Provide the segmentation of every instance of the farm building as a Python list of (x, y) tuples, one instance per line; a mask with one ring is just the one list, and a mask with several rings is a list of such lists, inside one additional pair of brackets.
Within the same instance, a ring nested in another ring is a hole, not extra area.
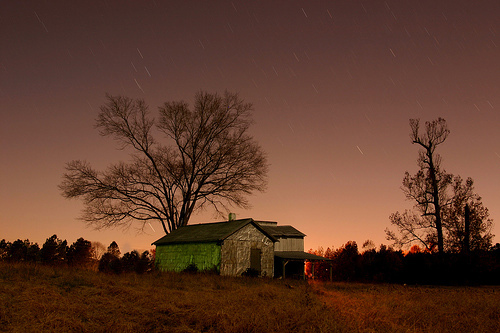
[(278, 226), (276, 222), (259, 221), (258, 223), (263, 229), (277, 240), (274, 244), (274, 277), (280, 277), (284, 278), (288, 277), (301, 278), (305, 278), (304, 264), (306, 260), (314, 263), (318, 261), (326, 261), (326, 258), (305, 252), (304, 251), (304, 238), (306, 235), (289, 225)]
[(156, 263), (160, 270), (167, 271), (182, 271), (191, 265), (196, 265), (198, 270), (212, 270), (224, 275), (237, 276), (241, 275), (249, 269), (259, 272), (260, 276), (291, 277), (304, 276), (304, 260), (325, 260), (327, 259), (304, 252), (304, 234), (290, 226), (278, 226), (276, 222), (256, 221), (250, 218), (224, 222), (190, 225), (179, 228), (166, 235), (152, 244), (156, 246)]

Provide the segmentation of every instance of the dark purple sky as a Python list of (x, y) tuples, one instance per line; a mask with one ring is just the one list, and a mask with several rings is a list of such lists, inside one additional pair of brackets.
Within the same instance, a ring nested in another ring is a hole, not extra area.
[[(417, 147), (410, 144), (408, 119), (430, 120), (444, 116), (452, 133), (440, 150), (446, 171), (475, 179), (476, 190), (496, 222), (500, 217), (500, 4), (499, 0), (385, 1), (26, 1), (0, 1), (0, 154), (0, 238), (11, 240), (28, 238), (41, 244), (54, 233), (71, 243), (79, 237), (108, 244), (115, 239), (124, 251), (149, 248), (151, 242), (162, 236), (159, 225), (142, 236), (132, 230), (91, 231), (78, 219), (81, 202), (64, 200), (57, 189), (66, 161), (83, 158), (102, 170), (109, 162), (128, 158), (124, 152), (115, 152), (113, 142), (99, 136), (92, 125), (107, 92), (146, 99), (153, 112), (162, 102), (181, 99), (191, 102), (196, 91), (235, 91), (255, 106), (253, 134), (267, 152), (271, 166), (268, 192), (251, 197), (253, 209), (246, 211), (235, 209), (237, 216), (290, 224), (307, 234), (306, 248), (339, 246), (351, 239), (361, 244), (367, 239), (386, 244), (384, 229), (389, 226), (390, 213), (412, 207), (399, 188), (405, 171), (416, 172)], [(211, 211), (194, 216), (192, 223), (213, 221)]]

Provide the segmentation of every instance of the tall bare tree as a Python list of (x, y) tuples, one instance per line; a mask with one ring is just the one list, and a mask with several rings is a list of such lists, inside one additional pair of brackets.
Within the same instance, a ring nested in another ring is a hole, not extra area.
[(413, 143), (421, 147), (417, 161), (419, 168), (415, 176), (406, 171), (402, 188), (406, 198), (415, 202), (414, 210), (406, 210), (402, 213), (396, 212), (390, 216), (391, 223), (398, 229), (399, 235), (393, 231), (386, 229), (387, 238), (399, 246), (411, 245), (417, 242), (432, 251), (436, 246), (440, 254), (446, 251), (462, 251), (466, 235), (465, 228), (465, 206), (469, 206), (473, 218), (471, 240), (474, 244), (474, 249), (485, 249), (491, 245), (492, 236), (491, 231), (492, 222), (488, 217), (488, 210), (483, 207), (480, 197), (473, 190), (473, 182), (470, 177), (464, 182), (460, 176), (455, 177), (441, 168), (441, 157), (436, 151), (437, 146), (443, 143), (450, 133), (444, 119), (439, 118), (435, 121), (426, 122), (424, 131), (420, 132), (420, 123), (418, 119), (410, 119), (410, 137)]
[(226, 92), (222, 95), (198, 92), (192, 109), (186, 102), (168, 102), (159, 108), (159, 119), (150, 117), (149, 109), (144, 100), (118, 96), (107, 95), (107, 103), (100, 108), (96, 126), (101, 135), (113, 137), (119, 144), (120, 149), (132, 149), (132, 160), (127, 163), (121, 162), (111, 165), (103, 172), (95, 170), (86, 161), (76, 160), (68, 163), (60, 186), (63, 196), (70, 198), (82, 198), (84, 203), (83, 219), (97, 229), (118, 226), (128, 226), (134, 221), (138, 221), (143, 229), (150, 221), (159, 221), (166, 233), (186, 225), (194, 211), (206, 207), (213, 207), (218, 213), (227, 212), (230, 206), (249, 208), (246, 196), (256, 191), (264, 191), (267, 183), (268, 165), (266, 155), (250, 134), (252, 104), (244, 102), (237, 94)]
[(411, 175), (406, 171), (402, 188), (407, 198), (416, 201), (415, 209), (419, 212), (419, 215), (406, 210), (402, 215), (398, 212), (390, 216), (391, 223), (397, 226), (403, 237), (399, 238), (387, 229), (388, 238), (397, 241), (402, 245), (417, 241), (422, 242), (425, 246), (429, 246), (429, 230), (435, 231), (439, 253), (444, 253), (444, 242), (442, 220), (442, 208), (446, 188), (451, 182), (452, 176), (441, 169), (441, 157), (436, 152), (436, 148), (445, 141), (449, 133), (445, 120), (439, 117), (436, 121), (426, 122), (424, 130), (421, 134), (419, 119), (410, 119), (410, 136), (412, 143), (421, 147), (417, 161), (420, 169), (415, 175)]

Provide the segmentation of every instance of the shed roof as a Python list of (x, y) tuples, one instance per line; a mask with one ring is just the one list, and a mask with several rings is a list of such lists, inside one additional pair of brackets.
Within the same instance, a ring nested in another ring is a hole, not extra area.
[[(298, 230), (292, 226), (288, 225), (281, 226), (273, 225), (275, 226), (269, 225), (260, 225), (262, 226), (260, 227), (273, 236), (277, 238), (302, 238), (306, 235)], [(257, 223), (259, 223), (258, 220)]]
[(278, 257), (283, 259), (294, 260), (320, 260), (325, 261), (332, 260), (327, 258), (301, 251), (275, 251), (274, 253), (275, 257)]
[(273, 241), (278, 241), (275, 237), (256, 223), (250, 218), (246, 219), (243, 219), (225, 222), (207, 223), (183, 226), (175, 230), (154, 242), (152, 245), (172, 244), (179, 243), (202, 243), (222, 241), (240, 229), (249, 224), (254, 225), (259, 230)]

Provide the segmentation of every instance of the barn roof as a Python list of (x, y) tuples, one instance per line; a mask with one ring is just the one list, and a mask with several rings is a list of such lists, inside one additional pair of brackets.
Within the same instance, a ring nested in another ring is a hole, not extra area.
[(198, 243), (217, 242), (225, 239), (248, 224), (251, 224), (272, 240), (273, 242), (278, 240), (276, 238), (262, 227), (256, 223), (250, 218), (246, 219), (243, 219), (225, 222), (207, 223), (183, 226), (175, 230), (154, 242), (152, 245), (172, 244), (179, 243)]
[(261, 228), (265, 230), (268, 233), (277, 238), (302, 238), (306, 235), (293, 227), (289, 225), (280, 226), (274, 225), (261, 225)]

